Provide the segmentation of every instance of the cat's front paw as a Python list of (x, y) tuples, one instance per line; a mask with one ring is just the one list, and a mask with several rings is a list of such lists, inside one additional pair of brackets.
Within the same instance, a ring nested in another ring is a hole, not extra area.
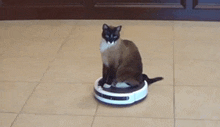
[(111, 85), (112, 87), (116, 87), (117, 81), (115, 80), (114, 79)]

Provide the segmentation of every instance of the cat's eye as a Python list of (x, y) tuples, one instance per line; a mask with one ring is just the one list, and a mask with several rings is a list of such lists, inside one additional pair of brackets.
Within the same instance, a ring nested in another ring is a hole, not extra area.
[(118, 37), (116, 36), (112, 37), (116, 39)]
[(109, 38), (109, 35), (105, 35), (106, 38)]

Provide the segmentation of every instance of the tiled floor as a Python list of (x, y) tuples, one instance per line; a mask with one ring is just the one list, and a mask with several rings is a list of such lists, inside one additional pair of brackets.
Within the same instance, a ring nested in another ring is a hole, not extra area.
[[(71, 20), (49, 21), (0, 21), (0, 126), (3, 127), (136, 127), (220, 127), (220, 22), (200, 22), (178, 21), (105, 21), (101, 20), (95, 21)], [(163, 76), (165, 80), (155, 83), (149, 87), (149, 95), (143, 102), (129, 107), (114, 107), (101, 104), (96, 101), (93, 96), (93, 84), (96, 79), (101, 76), (101, 57), (99, 51), (99, 45), (101, 37), (101, 28), (103, 23), (115, 25), (122, 25), (122, 38), (133, 40), (139, 48), (143, 60), (144, 70), (150, 77)]]

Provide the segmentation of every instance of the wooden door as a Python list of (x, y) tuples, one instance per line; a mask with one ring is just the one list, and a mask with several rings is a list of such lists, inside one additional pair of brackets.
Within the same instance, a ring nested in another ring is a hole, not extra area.
[(132, 19), (155, 20), (192, 20), (215, 21), (220, 21), (220, 0), (0, 0), (0, 20), (25, 19)]

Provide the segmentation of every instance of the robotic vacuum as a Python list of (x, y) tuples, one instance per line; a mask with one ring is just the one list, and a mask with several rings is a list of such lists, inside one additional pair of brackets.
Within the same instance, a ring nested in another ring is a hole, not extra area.
[(94, 90), (95, 98), (99, 101), (106, 104), (124, 106), (128, 105), (132, 105), (133, 104), (141, 101), (145, 99), (148, 93), (148, 84), (145, 80), (143, 84), (142, 84), (137, 87), (132, 87), (134, 88), (129, 87), (125, 88), (111, 87), (107, 87), (109, 88), (98, 86), (98, 81), (102, 78), (100, 78), (95, 81)]

